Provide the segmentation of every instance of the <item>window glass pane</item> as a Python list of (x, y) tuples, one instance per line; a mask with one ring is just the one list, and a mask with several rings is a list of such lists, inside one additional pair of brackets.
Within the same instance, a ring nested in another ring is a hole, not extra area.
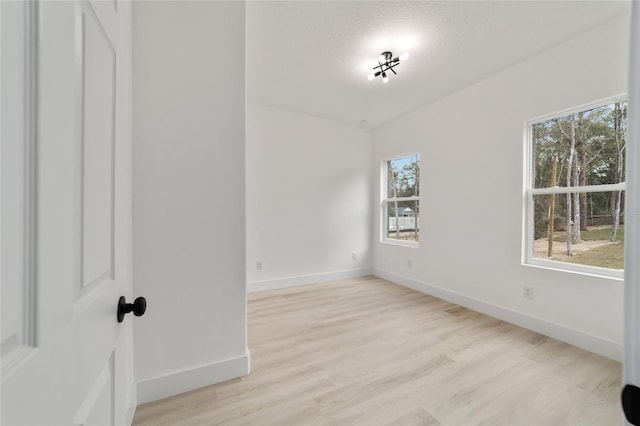
[(387, 224), (387, 238), (406, 241), (419, 241), (419, 201), (415, 200), (411, 201), (388, 201), (386, 210)]
[(414, 154), (387, 161), (386, 165), (387, 173), (387, 198), (406, 197), (419, 195), (419, 154)]
[[(624, 191), (617, 192), (600, 192), (576, 194), (534, 195), (534, 218), (533, 257), (563, 262), (615, 269), (624, 269)], [(551, 236), (551, 244), (548, 243)]]
[(627, 102), (623, 101), (534, 124), (532, 128), (533, 165), (532, 188), (552, 187), (556, 185), (564, 187), (620, 183), (625, 180), (625, 151), (627, 128)]

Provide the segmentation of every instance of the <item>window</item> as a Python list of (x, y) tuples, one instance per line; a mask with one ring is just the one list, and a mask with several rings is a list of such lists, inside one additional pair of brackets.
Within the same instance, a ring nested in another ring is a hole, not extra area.
[(395, 243), (408, 246), (418, 247), (419, 238), (419, 154), (412, 154), (390, 159), (383, 162), (382, 173), (382, 241)]
[(527, 158), (524, 263), (558, 268), (613, 277), (622, 277), (624, 264), (625, 153), (627, 129), (627, 102), (621, 98), (582, 108), (529, 122), (527, 126), (528, 141)]

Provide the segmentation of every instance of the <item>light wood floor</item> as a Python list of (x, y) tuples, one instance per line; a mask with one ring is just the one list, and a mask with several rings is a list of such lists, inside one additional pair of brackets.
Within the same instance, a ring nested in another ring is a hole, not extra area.
[(139, 406), (134, 419), (134, 425), (211, 425), (215, 424), (302, 425), (621, 425), (623, 417), (618, 401), (621, 387), (621, 367), (619, 363), (544, 336), (374, 277), (368, 277), (294, 288), (249, 294), (249, 343), (253, 370), (248, 376)]

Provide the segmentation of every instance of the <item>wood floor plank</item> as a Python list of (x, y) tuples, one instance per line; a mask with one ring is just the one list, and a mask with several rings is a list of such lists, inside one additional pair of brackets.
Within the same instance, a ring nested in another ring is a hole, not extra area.
[(618, 401), (621, 384), (621, 365), (617, 362), (507, 323), (375, 277), (359, 278), (248, 294), (248, 336), (253, 369), (250, 375), (139, 406), (134, 417), (134, 425), (428, 425), (620, 425), (623, 417)]

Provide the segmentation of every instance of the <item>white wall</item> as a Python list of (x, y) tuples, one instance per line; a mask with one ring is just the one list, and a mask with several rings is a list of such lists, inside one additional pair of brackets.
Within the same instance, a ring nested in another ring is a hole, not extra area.
[[(372, 148), (369, 130), (333, 121), (256, 105), (247, 105), (247, 149), (246, 153), (247, 185), (247, 277), (250, 291), (370, 274), (371, 270), (370, 240), (372, 191), (371, 186), (371, 170)], [(234, 211), (234, 204), (226, 204), (229, 215)], [(256, 270), (256, 262), (262, 262), (262, 270)], [(356, 260), (352, 260), (352, 253), (356, 253)]]
[(148, 298), (147, 314), (135, 321), (135, 365), (138, 384), (138, 402), (144, 402), (248, 373), (246, 333), (244, 144), (245, 140), (245, 2), (181, 2), (135, 2), (133, 11), (134, 87), (133, 100), (134, 148), (134, 293)]
[[(626, 92), (629, 19), (625, 17), (611, 22), (386, 125), (374, 131), (375, 171), (379, 177), (379, 164), (383, 158), (401, 153), (419, 152), (421, 156), (421, 241), (418, 250), (379, 243), (379, 195), (376, 191), (374, 230), (374, 270), (376, 274), (564, 340), (616, 359), (621, 358), (623, 290), (623, 281), (521, 266), (521, 252), (523, 200), (523, 130), (525, 120)], [(524, 299), (522, 293), (524, 285), (534, 287), (535, 300)], [(409, 259), (413, 260), (413, 268), (406, 266)]]

